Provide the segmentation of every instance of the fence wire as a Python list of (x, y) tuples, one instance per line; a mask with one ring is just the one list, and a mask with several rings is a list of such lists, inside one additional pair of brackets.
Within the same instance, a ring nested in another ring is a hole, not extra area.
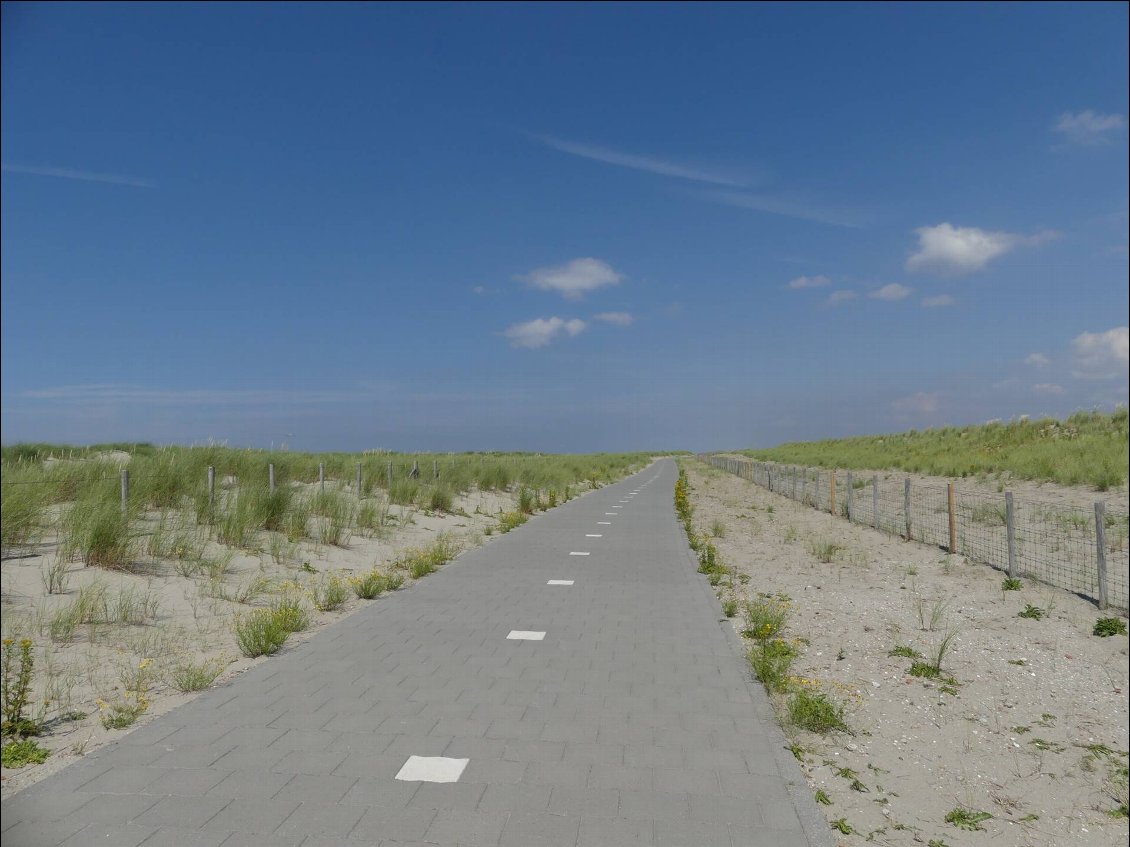
[[(1089, 511), (1041, 501), (1013, 500), (1010, 544), (1009, 494), (985, 494), (963, 491), (954, 486), (951, 511), (949, 486), (915, 484), (904, 478), (800, 467), (705, 454), (698, 458), (717, 468), (728, 471), (770, 491), (809, 506), (894, 535), (946, 549), (1020, 577), (1035, 579), (1101, 603), (1104, 595), (1108, 605), (1126, 611), (1130, 605), (1130, 526), (1125, 508), (1102, 503)], [(1095, 520), (1102, 514), (1102, 543)]]

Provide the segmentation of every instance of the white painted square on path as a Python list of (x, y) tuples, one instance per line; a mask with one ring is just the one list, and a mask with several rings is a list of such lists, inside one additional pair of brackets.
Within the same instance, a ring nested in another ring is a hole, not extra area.
[(470, 760), (463, 758), (431, 757), (424, 757), (411, 755), (394, 778), (403, 781), (416, 781), (442, 783), (456, 783)]
[(506, 639), (511, 640), (524, 640), (539, 641), (543, 640), (546, 634), (544, 631), (520, 631), (516, 630), (510, 632)]

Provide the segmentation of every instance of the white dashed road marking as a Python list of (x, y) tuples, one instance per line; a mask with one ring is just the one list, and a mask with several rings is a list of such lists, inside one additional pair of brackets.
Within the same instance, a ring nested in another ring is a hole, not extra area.
[(539, 641), (543, 640), (546, 634), (544, 631), (519, 631), (515, 630), (510, 632), (506, 639), (511, 640), (524, 640)]
[(442, 783), (456, 783), (470, 760), (465, 758), (460, 759), (443, 757), (424, 757), (411, 755), (394, 778), (403, 781), (416, 781)]

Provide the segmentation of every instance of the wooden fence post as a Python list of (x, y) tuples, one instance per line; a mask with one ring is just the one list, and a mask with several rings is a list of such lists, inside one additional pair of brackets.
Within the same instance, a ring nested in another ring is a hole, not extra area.
[(325, 487), (325, 466), (324, 462), (319, 464), (319, 482), (320, 490), (324, 493)]
[(1008, 576), (1011, 578), (1016, 576), (1016, 564), (1015, 505), (1012, 491), (1005, 491), (1006, 517), (1007, 557)]
[(911, 489), (911, 481), (909, 477), (904, 480), (904, 509), (905, 529), (906, 539), (911, 541), (912, 535)]
[(878, 477), (876, 475), (872, 477), (872, 490), (873, 512), (873, 526), (875, 529), (879, 529), (879, 500)]
[(393, 464), (391, 460), (387, 464), (387, 486), (389, 490), (391, 490), (393, 478)]
[(1098, 500), (1095, 504), (1095, 522), (1096, 559), (1098, 582), (1098, 606), (1100, 610), (1106, 610), (1108, 603), (1108, 587), (1106, 557), (1105, 514), (1105, 503)]
[(357, 462), (356, 469), (356, 488), (357, 496), (360, 500), (363, 491), (362, 486), (362, 464)]
[(830, 514), (835, 515), (836, 513), (836, 470), (832, 469), (830, 472), (830, 504), (829, 508)]
[(433, 479), (439, 479), (438, 460), (433, 459)]
[(122, 469), (120, 473), (121, 483), (121, 510), (123, 515), (128, 513), (128, 505), (130, 481), (129, 473), (129, 469)]
[(854, 521), (854, 475), (852, 471), (849, 471), (847, 477), (847, 517), (850, 523)]
[(209, 466), (207, 470), (207, 481), (209, 504), (209, 508), (210, 510), (214, 508), (215, 500), (215, 466)]
[(948, 534), (949, 550), (950, 553), (957, 553), (957, 535), (956, 514), (955, 487), (953, 482), (948, 482), (947, 487)]

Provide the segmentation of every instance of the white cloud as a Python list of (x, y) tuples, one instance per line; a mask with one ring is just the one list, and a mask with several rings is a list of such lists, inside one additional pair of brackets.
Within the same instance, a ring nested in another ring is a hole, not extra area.
[(1034, 352), (1030, 354), (1023, 360), (1025, 364), (1039, 368), (1043, 368), (1050, 364), (1050, 358), (1044, 354), (1039, 352)]
[(735, 187), (743, 187), (747, 182), (733, 175), (702, 169), (648, 156), (626, 153), (599, 146), (568, 141), (550, 136), (538, 135), (531, 135), (531, 137), (556, 150), (572, 155), (621, 167), (700, 182)]
[(1130, 365), (1130, 328), (1124, 326), (1097, 333), (1085, 332), (1074, 339), (1071, 344), (1074, 368), (1073, 375), (1084, 379), (1110, 379), (1120, 376), (1125, 377)]
[(831, 284), (831, 280), (826, 276), (820, 274), (815, 276), (800, 276), (790, 280), (787, 286), (790, 289), (797, 290), (821, 287), (825, 287)]
[(888, 301), (896, 301), (904, 299), (912, 293), (913, 289), (897, 283), (890, 283), (869, 293), (869, 298)]
[(947, 222), (931, 227), (922, 227), (915, 230), (919, 240), (918, 251), (911, 256), (906, 263), (906, 270), (928, 272), (944, 275), (965, 275), (982, 269), (992, 260), (1022, 246), (1036, 246), (1058, 236), (1053, 232), (1045, 232), (1030, 236), (1004, 232), (992, 232), (972, 227), (955, 227)]
[(556, 291), (568, 299), (578, 299), (588, 292), (604, 286), (615, 285), (623, 280), (624, 276), (616, 271), (606, 262), (591, 257), (574, 259), (562, 265), (534, 269), (528, 274), (519, 278), (538, 290)]
[(555, 316), (550, 318), (538, 318), (527, 322), (515, 324), (506, 329), (502, 334), (509, 339), (512, 347), (535, 349), (545, 346), (561, 336), (573, 337), (584, 331), (587, 323), (577, 318), (566, 320)]
[(926, 308), (947, 307), (955, 304), (956, 300), (951, 295), (936, 295), (922, 298), (921, 305)]
[(593, 315), (593, 319), (602, 322), (624, 327), (629, 326), (636, 320), (632, 314), (625, 312), (603, 312)]
[(933, 414), (939, 410), (941, 396), (940, 392), (916, 392), (915, 394), (895, 400), (892, 404), (892, 408), (900, 414), (921, 415)]
[(849, 290), (839, 290), (831, 293), (825, 302), (825, 306), (833, 306), (856, 299), (858, 295), (855, 291)]
[(1059, 396), (1066, 393), (1066, 389), (1061, 385), (1050, 383), (1040, 383), (1032, 386), (1033, 393), (1049, 396)]
[(1054, 128), (1055, 131), (1063, 135), (1071, 142), (1083, 145), (1095, 145), (1109, 142), (1111, 134), (1126, 127), (1126, 118), (1120, 114), (1101, 114), (1088, 109), (1075, 113), (1068, 112), (1061, 115)]
[(83, 181), (113, 184), (144, 188), (154, 188), (156, 183), (133, 176), (83, 171), (74, 169), (49, 166), (28, 166), (4, 163), (0, 167), (3, 171), (20, 174), (52, 177)]

